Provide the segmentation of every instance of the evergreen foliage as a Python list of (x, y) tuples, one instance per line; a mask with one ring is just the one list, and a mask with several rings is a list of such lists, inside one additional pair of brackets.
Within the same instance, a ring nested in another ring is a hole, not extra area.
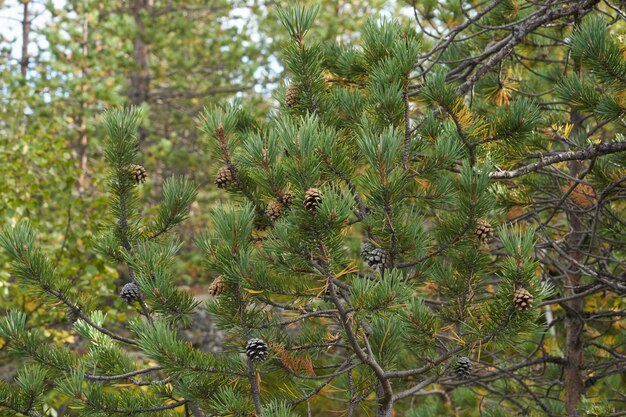
[[(77, 319), (72, 328), (88, 345), (82, 353), (51, 342), (41, 327), (29, 325), (25, 312), (9, 311), (0, 321), (0, 335), (7, 353), (26, 363), (13, 382), (0, 384), (0, 407), (11, 415), (45, 416), (44, 389), (50, 382), (81, 416), (161, 415), (289, 417), (299, 415), (453, 415), (455, 406), (483, 415), (571, 415), (611, 413), (610, 405), (589, 400), (595, 382), (620, 387), (612, 376), (624, 370), (620, 325), (601, 319), (623, 315), (623, 236), (624, 102), (625, 52), (601, 14), (585, 17), (596, 1), (545, 3), (502, 1), (465, 5), (455, 2), (425, 2), (413, 6), (418, 30), (390, 19), (366, 21), (359, 42), (329, 44), (310, 36), (319, 8), (294, 5), (276, 12), (289, 37), (282, 57), (291, 79), (279, 92), (279, 107), (261, 124), (241, 102), (207, 108), (198, 119), (215, 161), (216, 184), (230, 193), (231, 200), (212, 209), (206, 232), (196, 242), (216, 286), (204, 306), (177, 286), (172, 267), (187, 236), (173, 237), (196, 197), (197, 187), (184, 177), (164, 180), (162, 201), (149, 219), (137, 198), (142, 185), (128, 170), (139, 162), (137, 133), (143, 116), (137, 107), (106, 111), (104, 157), (108, 167), (108, 213), (93, 247), (100, 257), (128, 270), (128, 282), (137, 286), (139, 299), (128, 307), (127, 326), (112, 325), (104, 311), (84, 305), (73, 285), (38, 246), (35, 232), (26, 220), (3, 230), (0, 243), (12, 261), (12, 274), (40, 303), (72, 310)], [(203, 306), (225, 336), (218, 353), (200, 350), (181, 338), (181, 328), (194, 325), (191, 314)], [(557, 56), (525, 64), (526, 49), (556, 39)], [(596, 311), (584, 311), (583, 298), (602, 292), (608, 294)], [(448, 27), (445, 36), (427, 34)], [(562, 372), (566, 382), (554, 384)]]

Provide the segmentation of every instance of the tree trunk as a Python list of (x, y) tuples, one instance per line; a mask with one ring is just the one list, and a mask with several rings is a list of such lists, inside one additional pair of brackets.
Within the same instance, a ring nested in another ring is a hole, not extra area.
[[(133, 16), (137, 29), (137, 34), (133, 41), (133, 56), (137, 68), (131, 75), (130, 81), (131, 85), (130, 97), (132, 105), (139, 106), (148, 101), (150, 75), (149, 70), (149, 50), (144, 40), (145, 25), (142, 16), (142, 12), (151, 12), (154, 4), (154, 0), (134, 0), (132, 8)], [(145, 129), (140, 127), (138, 133), (139, 146), (144, 142), (146, 135)]]
[[(78, 117), (79, 151), (80, 155), (79, 160), (79, 166), (80, 172), (78, 182), (79, 195), (83, 195), (85, 191), (85, 187), (88, 164), (88, 157), (87, 153), (88, 149), (88, 142), (87, 129), (85, 119), (85, 115), (87, 104), (83, 94), (80, 103), (80, 111)], [(87, 11), (83, 10), (85, 14), (83, 21), (82, 36), (82, 55), (83, 65), (81, 65), (81, 92), (85, 94), (87, 87), (86, 81), (87, 77), (87, 65), (83, 62), (88, 56), (88, 40), (89, 28), (88, 24)]]
[(29, 62), (28, 51), (28, 47), (31, 27), (30, 18), (29, 6), (30, 2), (27, 0), (23, 2), (23, 9), (22, 32), (22, 38), (21, 59), (20, 64), (22, 77), (25, 79), (26, 78)]
[[(572, 417), (579, 416), (577, 408), (584, 390), (584, 382), (581, 370), (584, 362), (583, 353), (583, 324), (582, 316), (583, 310), (583, 297), (577, 297), (567, 301), (565, 319), (567, 361), (564, 370), (565, 406), (568, 416)], [(581, 246), (586, 234), (586, 230), (577, 208), (573, 207), (567, 210), (567, 215), (570, 228), (569, 235), (566, 240), (569, 255), (573, 260), (567, 267), (565, 279), (565, 297), (576, 295), (576, 289), (581, 285), (581, 272), (575, 262), (582, 262)], [(579, 178), (585, 169), (581, 161), (570, 161), (568, 165), (570, 174), (574, 178)], [(573, 133), (582, 128), (581, 116), (574, 110), (571, 114), (571, 121), (574, 125)]]

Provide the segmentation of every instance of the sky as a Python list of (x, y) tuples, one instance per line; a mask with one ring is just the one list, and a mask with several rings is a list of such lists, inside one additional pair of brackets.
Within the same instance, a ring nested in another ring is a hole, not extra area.
[[(0, 36), (6, 40), (13, 41), (13, 55), (18, 57), (21, 50), (21, 29), (23, 14), (23, 6), (19, 0), (6, 0), (3, 2), (0, 0), (0, 4), (4, 3), (4, 5), (0, 10)], [(50, 16), (41, 2), (32, 2), (29, 6), (29, 12), (34, 18), (32, 24), (35, 28), (45, 22)], [(51, 0), (55, 6), (59, 6), (63, 4), (63, 0)], [(32, 52), (36, 48), (36, 44), (29, 44), (29, 51)], [(36, 42), (42, 43), (42, 39), (35, 39)]]

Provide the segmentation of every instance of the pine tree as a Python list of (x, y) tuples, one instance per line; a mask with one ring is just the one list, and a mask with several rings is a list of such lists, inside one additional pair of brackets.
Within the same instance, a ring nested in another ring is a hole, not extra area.
[[(88, 353), (80, 355), (63, 347), (47, 344), (44, 329), (27, 327), (27, 317), (22, 311), (11, 311), (0, 322), (0, 334), (12, 355), (31, 358), (35, 363), (20, 370), (15, 385), (1, 385), (0, 405), (9, 411), (32, 416), (43, 416), (43, 389), (49, 381), (54, 381), (58, 390), (69, 398), (74, 398), (83, 415), (102, 415), (111, 412), (129, 414), (173, 409), (188, 402), (171, 400), (180, 393), (172, 391), (155, 377), (149, 391), (110, 391), (111, 384), (131, 380), (140, 385), (145, 385), (141, 380), (145, 376), (159, 371), (159, 366), (137, 369), (136, 363), (121, 346), (139, 348), (156, 331), (166, 332), (177, 322), (188, 322), (190, 313), (198, 304), (192, 297), (177, 290), (173, 285), (171, 265), (181, 244), (165, 236), (171, 234), (172, 229), (186, 219), (189, 206), (196, 196), (196, 187), (185, 178), (167, 179), (163, 185), (163, 199), (153, 219), (144, 219), (138, 203), (138, 183), (128, 170), (137, 162), (137, 129), (141, 114), (135, 107), (127, 110), (113, 110), (104, 115), (104, 126), (108, 134), (104, 152), (108, 167), (109, 216), (94, 246), (98, 253), (114, 264), (127, 264), (130, 280), (121, 292), (126, 301), (137, 302), (143, 320), (131, 321), (132, 337), (124, 331), (112, 330), (105, 314), (82, 304), (81, 296), (66, 277), (59, 275), (52, 261), (38, 248), (35, 232), (26, 220), (11, 228), (6, 228), (0, 238), (0, 244), (12, 259), (13, 273), (37, 300), (72, 311), (75, 332), (89, 342)], [(116, 300), (116, 292), (107, 296)]]
[[(215, 283), (206, 307), (226, 338), (221, 351), (213, 354), (193, 348), (178, 335), (177, 326), (189, 324), (196, 300), (174, 287), (171, 269), (181, 243), (170, 237), (173, 227), (184, 221), (196, 189), (184, 179), (166, 181), (156, 219), (146, 220), (136, 198), (139, 184), (128, 171), (137, 161), (137, 109), (107, 112), (105, 156), (109, 171), (110, 214), (94, 247), (100, 255), (129, 269), (128, 328), (112, 330), (104, 312), (83, 307), (72, 286), (36, 245), (33, 229), (25, 221), (3, 231), (0, 244), (13, 260), (13, 275), (41, 301), (74, 311), (76, 333), (91, 344), (84, 355), (46, 342), (44, 333), (20, 311), (10, 311), (0, 322), (0, 333), (12, 355), (31, 359), (12, 384), (0, 384), (0, 406), (16, 414), (43, 416), (42, 388), (51, 381), (82, 415), (141, 414), (173, 415), (180, 407), (193, 416), (230, 415), (269, 417), (340, 413), (351, 415), (443, 415), (461, 404), (481, 415), (535, 414), (555, 415), (605, 412), (611, 406), (583, 399), (584, 390), (599, 381), (613, 387), (610, 376), (622, 371), (619, 324), (602, 320), (623, 315), (618, 295), (623, 294), (623, 200), (624, 52), (603, 17), (589, 15), (597, 1), (546, 2), (497, 1), (464, 6), (456, 2), (427, 2), (413, 6), (419, 29), (390, 20), (367, 20), (356, 44), (319, 43), (310, 34), (318, 9), (294, 5), (277, 13), (289, 36), (282, 59), (290, 76), (275, 113), (262, 124), (251, 123), (251, 113), (237, 102), (204, 111), (200, 128), (210, 139), (217, 184), (232, 195), (231, 201), (212, 210), (210, 226), (197, 241)], [(599, 311), (584, 312), (582, 298), (593, 297)], [(555, 49), (551, 58), (537, 55), (537, 45)], [(562, 387), (554, 382), (563, 373), (568, 376)], [(587, 367), (584, 355), (592, 355), (594, 365)]]
[[(317, 10), (294, 7), (278, 13), (291, 38), (283, 57), (291, 75), (281, 111), (260, 130), (249, 130), (237, 122), (246, 119), (246, 109), (237, 106), (205, 112), (202, 129), (214, 140), (213, 150), (220, 166), (235, 166), (238, 179), (228, 191), (247, 202), (215, 210), (212, 230), (200, 241), (210, 271), (229, 284), (208, 306), (229, 338), (244, 341), (260, 339), (269, 346), (268, 359), (255, 365), (259, 378), (250, 378), (250, 389), (234, 393), (242, 399), (252, 398), (256, 415), (267, 415), (265, 404), (278, 400), (299, 410), (333, 384), (335, 400), (325, 399), (313, 408), (325, 413), (368, 409), (383, 417), (408, 411), (412, 395), (437, 382), (453, 385), (471, 379), (471, 357), (478, 358), (478, 350), (495, 350), (512, 345), (537, 330), (537, 309), (518, 309), (514, 297), (517, 287), (525, 287), (538, 303), (551, 292), (535, 275), (533, 231), (493, 226), (507, 256), (495, 257), (475, 231), (494, 215), (489, 175), (493, 168), (464, 147), (453, 118), (444, 121), (435, 141), (418, 131), (410, 117), (410, 80), (420, 41), (409, 29), (391, 21), (366, 23), (360, 50), (306, 41)], [(439, 71), (422, 91), (424, 100), (458, 112), (461, 106)], [(294, 195), (294, 204), (276, 220), (265, 210), (288, 188)], [(459, 380), (459, 355), (463, 354), (463, 379)], [(419, 290), (429, 282), (434, 292)], [(449, 169), (460, 160), (458, 170)], [(506, 127), (515, 133), (512, 121)], [(292, 98), (297, 85), (298, 100)]]

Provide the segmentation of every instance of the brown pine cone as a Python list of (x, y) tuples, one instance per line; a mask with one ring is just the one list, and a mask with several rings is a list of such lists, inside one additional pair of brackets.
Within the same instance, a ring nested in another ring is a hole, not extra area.
[(266, 209), (266, 213), (271, 220), (274, 221), (278, 220), (282, 214), (282, 211), (283, 207), (281, 203), (277, 201), (273, 200), (268, 205)]
[(320, 191), (316, 188), (309, 188), (306, 192), (304, 202), (305, 207), (311, 214), (315, 214), (319, 205), (321, 204), (321, 195)]
[(292, 83), (288, 87), (285, 94), (285, 103), (288, 108), (291, 108), (295, 106), (299, 103), (300, 97), (300, 91), (297, 85)]
[(208, 291), (209, 295), (214, 296), (218, 296), (223, 292), (225, 288), (225, 284), (221, 276), (219, 276), (213, 280), (208, 289)]
[(145, 168), (143, 166), (135, 164), (132, 164), (127, 167), (128, 171), (135, 183), (139, 184), (145, 182), (145, 181), (147, 177), (147, 172)]
[(294, 196), (291, 192), (287, 191), (282, 195), (281, 199), (282, 205), (287, 208), (288, 208), (293, 205), (293, 200)]
[(493, 230), (489, 222), (481, 219), (482, 220), (478, 220), (475, 231), (475, 234), (479, 240), (485, 243), (489, 243), (493, 237)]
[(532, 307), (533, 298), (534, 298), (532, 294), (523, 287), (520, 287), (516, 289), (513, 299), (513, 302), (517, 310), (521, 311), (525, 311)]
[(234, 178), (233, 171), (233, 167), (229, 166), (223, 166), (218, 169), (216, 176), (214, 181), (218, 188), (225, 188), (233, 182)]

